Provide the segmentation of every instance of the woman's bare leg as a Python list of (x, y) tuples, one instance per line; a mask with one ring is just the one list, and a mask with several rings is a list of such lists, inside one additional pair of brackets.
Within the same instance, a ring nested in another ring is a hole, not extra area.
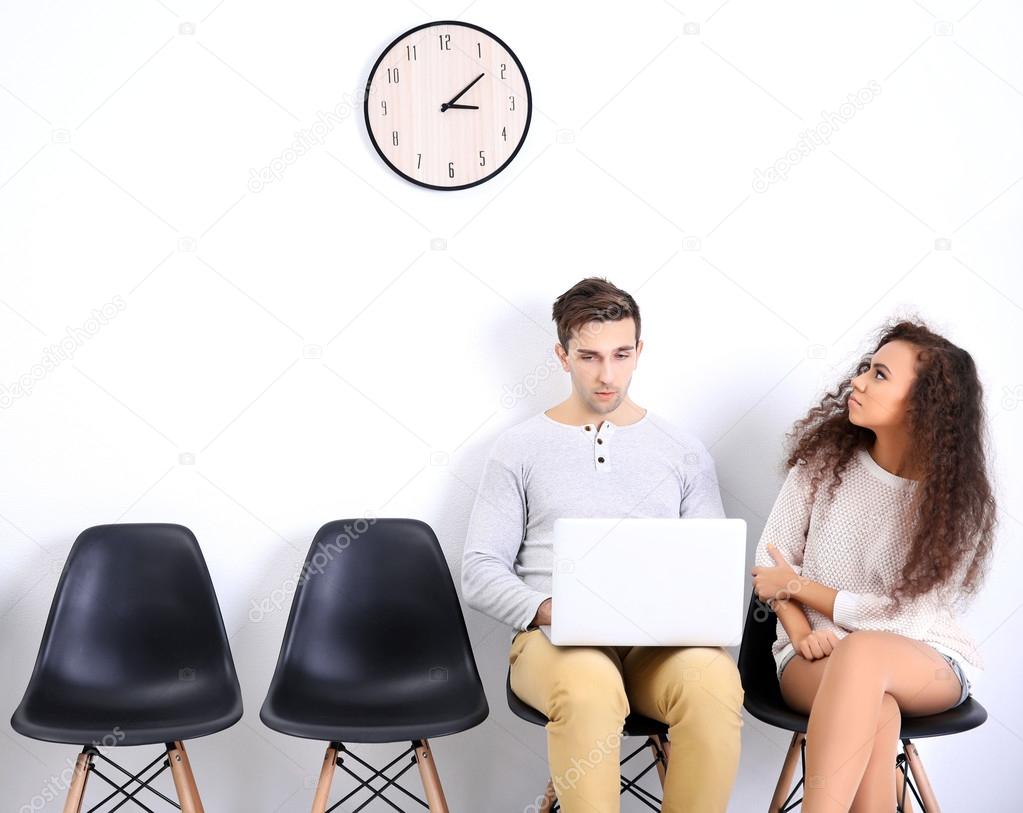
[[(804, 813), (848, 812), (866, 775), (879, 730), (893, 725), (892, 717), (882, 714), (889, 709), (885, 696), (890, 695), (905, 716), (935, 713), (947, 709), (958, 700), (960, 686), (947, 662), (930, 646), (893, 633), (862, 631), (847, 635), (818, 668), (821, 678), (812, 701), (806, 748), (806, 777), (803, 807)], [(782, 691), (792, 693), (792, 699), (805, 707), (806, 694), (814, 676), (794, 660), (783, 674)], [(873, 774), (880, 775), (882, 758), (894, 770), (894, 753), (886, 747)], [(894, 772), (885, 777), (886, 795), (895, 791)], [(873, 793), (873, 777), (868, 788), (865, 792)]]
[[(850, 809), (850, 813), (868, 813), (879, 810), (894, 810), (896, 801), (895, 790), (895, 762), (898, 750), (901, 725), (901, 714), (896, 699), (886, 692), (883, 698), (879, 722), (873, 742), (868, 764)], [(783, 671), (781, 689), (784, 698), (789, 707), (809, 715), (829, 658), (808, 661), (797, 655)]]

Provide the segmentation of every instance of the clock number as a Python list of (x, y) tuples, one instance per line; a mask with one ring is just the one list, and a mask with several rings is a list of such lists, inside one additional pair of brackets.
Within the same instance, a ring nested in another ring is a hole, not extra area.
[(392, 132), (392, 143), (395, 147), (399, 145), (399, 140), (398, 131), (396, 130)]
[(481, 44), (480, 42), (477, 42), (477, 46), (478, 56), (480, 58), (482, 57)]
[(448, 167), (448, 172), (449, 178), (453, 178), (455, 177), (454, 170), (454, 166), (453, 162), (449, 162)]
[(388, 83), (391, 84), (397, 84), (399, 81), (399, 72), (397, 67), (387, 69)]
[(385, 101), (381, 101), (382, 112), (381, 116), (386, 116), (387, 114), (387, 102)]
[(500, 77), (502, 80), (506, 78), (505, 74), (506, 72), (506, 65), (505, 63), (501, 63), (500, 68)]
[(510, 104), (509, 109), (510, 111), (514, 111), (516, 109), (515, 96), (513, 95), (508, 96)]
[(440, 48), (442, 50), (451, 50), (450, 43), (451, 34), (439, 34)]
[(507, 141), (507, 136), (506, 127), (502, 127), (502, 129), (501, 134), (504, 141)]
[(417, 169), (421, 169), (421, 161), (422, 155), (421, 153), (417, 153)]
[(417, 61), (416, 45), (406, 45), (407, 57), (407, 61)]
[(479, 151), (480, 163), (479, 165), (482, 167), (486, 165), (485, 152), (484, 150)]

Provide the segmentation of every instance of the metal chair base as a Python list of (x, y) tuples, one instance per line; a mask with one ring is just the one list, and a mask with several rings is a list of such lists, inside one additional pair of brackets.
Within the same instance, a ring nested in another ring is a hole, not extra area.
[[(620, 794), (630, 793), (652, 810), (660, 811), (663, 800), (636, 784), (652, 769), (657, 769), (662, 790), (670, 757), (670, 741), (665, 734), (649, 735), (642, 745), (620, 761), (620, 767), (625, 765), (649, 746), (653, 754), (653, 759), (644, 769), (630, 779), (620, 778), (621, 787)], [(549, 779), (544, 795), (537, 806), (538, 813), (554, 813), (560, 809), (553, 780)]]
[[(96, 813), (116, 798), (125, 797), (110, 809), (111, 813), (129, 802), (148, 813), (156, 813), (136, 797), (141, 791), (146, 790), (182, 813), (205, 813), (202, 805), (185, 748), (181, 741), (166, 743), (164, 752), (142, 769), (134, 774), (107, 757), (92, 745), (85, 746), (77, 759), (65, 803), (63, 813), (83, 813), (84, 796), (89, 776), (94, 775), (115, 789), (84, 813)], [(169, 768), (171, 772), (178, 798), (178, 803), (150, 785), (156, 778)], [(112, 766), (129, 778), (120, 784), (99, 770), (96, 763), (97, 759)], [(156, 770), (151, 770), (162, 762)]]
[[(378, 798), (400, 813), (404, 810), (383, 794), (392, 787), (432, 813), (449, 813), (428, 740), (411, 740), (411, 745), (396, 758), (379, 770), (360, 758), (340, 742), (331, 742), (327, 748), (312, 808), (312, 813), (329, 813), (365, 789), (370, 792), (370, 797), (351, 812), (356, 813)], [(332, 805), (327, 807), (332, 782), (337, 766), (356, 780), (357, 787)], [(424, 801), (395, 782), (415, 765), (418, 766), (426, 797)], [(343, 754), (370, 772), (370, 777), (364, 778), (347, 766)], [(407, 764), (391, 776), (385, 773), (410, 754), (411, 758)], [(377, 779), (383, 780), (383, 784), (376, 788), (370, 783)]]
[[(897, 796), (896, 813), (912, 813), (912, 799), (916, 800), (923, 813), (940, 813), (940, 808), (915, 745), (910, 739), (901, 739), (903, 750), (896, 758), (896, 774)], [(795, 732), (786, 755), (769, 811), (773, 813), (788, 813), (801, 805), (803, 798), (793, 799), (803, 786), (805, 778), (805, 757), (806, 735), (801, 732)], [(786, 797), (785, 792), (790, 787), (798, 756), (800, 766), (800, 778)], [(913, 799), (907, 798), (907, 790), (911, 792)]]

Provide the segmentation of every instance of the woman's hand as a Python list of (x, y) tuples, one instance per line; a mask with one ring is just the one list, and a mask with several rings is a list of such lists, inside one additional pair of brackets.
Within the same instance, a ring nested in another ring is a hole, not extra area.
[(753, 583), (756, 594), (761, 601), (792, 598), (798, 592), (801, 584), (798, 576), (779, 550), (772, 544), (768, 542), (767, 551), (775, 562), (776, 566), (764, 567), (754, 567), (751, 572), (753, 576)]
[(802, 637), (799, 641), (793, 642), (797, 652), (809, 661), (820, 659), (829, 656), (837, 645), (838, 639), (832, 630), (813, 630)]

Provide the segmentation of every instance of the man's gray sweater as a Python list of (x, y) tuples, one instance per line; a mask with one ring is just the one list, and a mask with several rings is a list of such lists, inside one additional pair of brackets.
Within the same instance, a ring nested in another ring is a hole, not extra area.
[(556, 518), (587, 518), (650, 517), (655, 518), (724, 517), (713, 458), (697, 438), (649, 411), (637, 423), (619, 426), (605, 419), (601, 424), (570, 425), (558, 422), (542, 413), (509, 428), (498, 436), (487, 459), (468, 526), (461, 576), (462, 594), (468, 605), (519, 630), (527, 628), (542, 601), (550, 597), (553, 556), (553, 525)]

